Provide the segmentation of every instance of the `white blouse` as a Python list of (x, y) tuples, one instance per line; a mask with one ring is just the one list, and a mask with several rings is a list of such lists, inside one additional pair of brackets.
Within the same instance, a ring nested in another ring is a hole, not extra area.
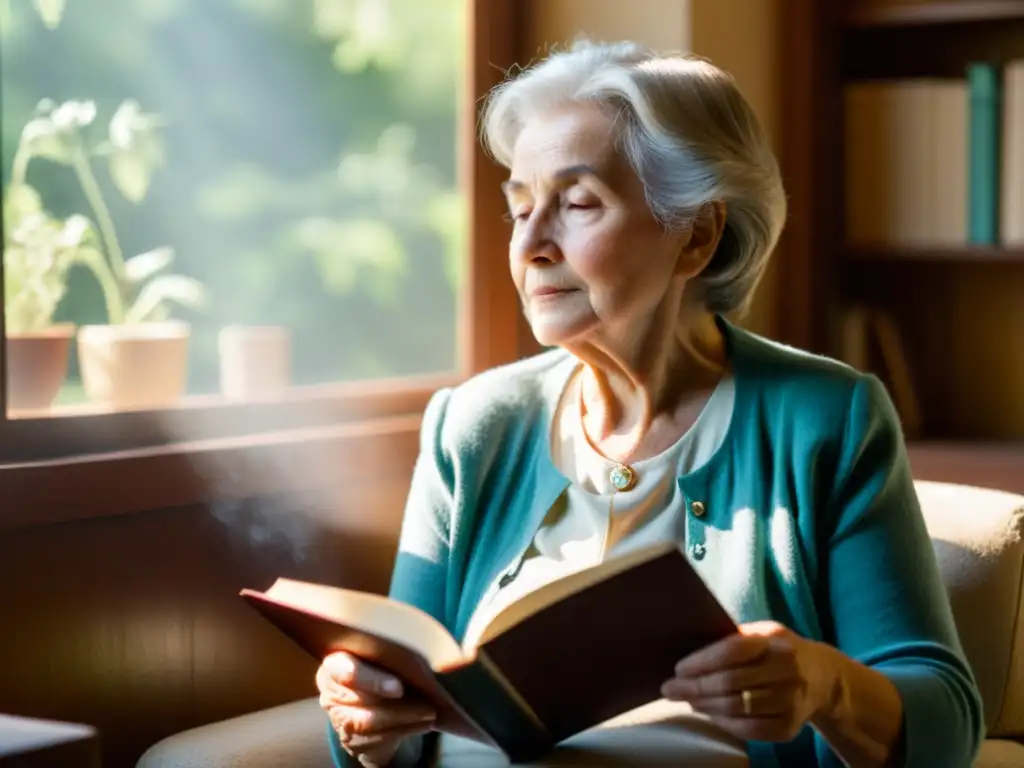
[(549, 510), (512, 580), (506, 576), (502, 586), (495, 580), (483, 598), (467, 628), (466, 637), (476, 637), (476, 632), (503, 608), (542, 585), (631, 550), (666, 541), (682, 541), (685, 537), (685, 501), (676, 479), (704, 465), (723, 442), (732, 416), (735, 393), (733, 378), (722, 377), (694, 424), (677, 442), (659, 455), (631, 464), (636, 480), (631, 490), (619, 491), (611, 483), (610, 474), (618, 465), (595, 450), (583, 431), (579, 370), (568, 383), (552, 422), (552, 453), (557, 469), (571, 481), (568, 489)]

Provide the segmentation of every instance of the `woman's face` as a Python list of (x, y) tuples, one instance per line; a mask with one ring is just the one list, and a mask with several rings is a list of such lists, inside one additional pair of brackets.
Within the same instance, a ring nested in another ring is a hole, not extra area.
[(601, 339), (634, 339), (637, 326), (651, 325), (659, 315), (679, 312), (683, 283), (693, 275), (692, 262), (685, 257), (689, 234), (669, 234), (655, 219), (646, 202), (643, 186), (625, 159), (616, 151), (614, 120), (596, 105), (573, 105), (536, 117), (526, 124), (515, 145), (509, 181), (504, 185), (514, 229), (510, 245), (510, 270), (535, 336), (545, 346)]

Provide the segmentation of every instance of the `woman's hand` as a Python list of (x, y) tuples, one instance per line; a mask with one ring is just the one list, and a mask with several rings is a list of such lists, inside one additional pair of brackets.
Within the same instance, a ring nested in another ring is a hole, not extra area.
[(316, 680), (320, 695), (320, 705), (326, 711), (344, 749), (369, 768), (382, 768), (391, 762), (402, 740), (430, 730), (436, 718), (436, 712), (432, 707), (405, 697), (401, 680), (346, 653), (338, 652), (326, 657), (317, 672)]
[(811, 720), (833, 705), (841, 689), (838, 651), (824, 644), (802, 638), (778, 623), (765, 621), (741, 625), (738, 633), (691, 654), (677, 664), (674, 677), (663, 685), (662, 694), (665, 698), (684, 701), (732, 734), (745, 740), (776, 742), (791, 740)]

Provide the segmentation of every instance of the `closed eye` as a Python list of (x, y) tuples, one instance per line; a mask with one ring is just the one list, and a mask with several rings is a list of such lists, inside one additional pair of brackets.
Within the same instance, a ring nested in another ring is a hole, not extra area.
[(504, 214), (503, 219), (508, 222), (515, 222), (524, 220), (529, 218), (531, 211), (509, 211)]

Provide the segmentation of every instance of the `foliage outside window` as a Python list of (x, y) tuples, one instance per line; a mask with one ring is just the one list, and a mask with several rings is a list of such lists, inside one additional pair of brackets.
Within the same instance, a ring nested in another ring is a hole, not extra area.
[[(455, 370), (455, 301), (465, 252), (466, 205), (456, 180), (456, 136), (464, 71), (465, 5), (461, 0), (43, 0), (0, 2), (5, 305), (10, 403), (17, 410), (15, 378), (36, 381), (21, 405), (30, 414), (95, 406), (138, 408), (172, 405), (188, 394), (218, 393), (234, 373), (234, 396), (272, 396), (284, 387)], [(40, 370), (54, 377), (54, 360), (65, 363), (49, 400), (39, 383)]]

